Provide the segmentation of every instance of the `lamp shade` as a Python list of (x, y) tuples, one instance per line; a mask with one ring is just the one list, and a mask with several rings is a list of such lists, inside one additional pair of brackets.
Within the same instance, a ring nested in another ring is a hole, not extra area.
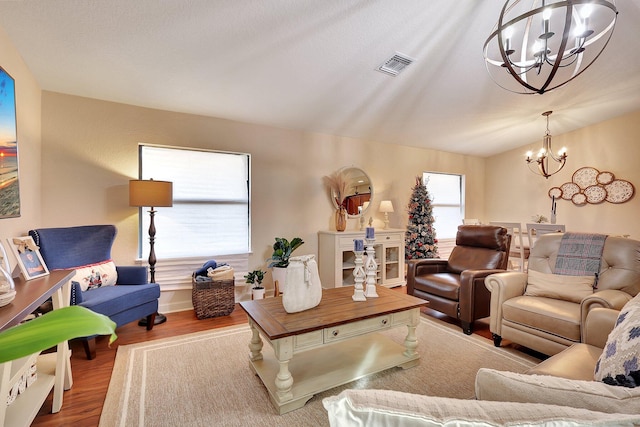
[(129, 180), (129, 205), (137, 207), (170, 207), (173, 205), (172, 186), (172, 182), (165, 181), (145, 180)]
[(395, 212), (391, 201), (389, 200), (383, 200), (382, 202), (381, 200), (379, 211), (385, 213)]

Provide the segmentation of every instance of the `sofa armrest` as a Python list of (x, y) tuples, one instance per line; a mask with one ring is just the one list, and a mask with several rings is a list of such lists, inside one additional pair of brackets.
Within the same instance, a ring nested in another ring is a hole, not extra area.
[(506, 301), (512, 298), (523, 295), (525, 291), (527, 282), (527, 274), (522, 272), (512, 271), (491, 274), (485, 278), (485, 285), (491, 293), (490, 313), (490, 331), (496, 335), (501, 335), (502, 304)]
[(632, 296), (625, 292), (618, 290), (608, 289), (606, 290), (598, 291), (584, 298), (581, 302), (581, 324), (584, 325), (589, 312), (593, 309), (598, 307), (612, 309), (620, 311), (628, 301), (632, 299)]
[(582, 325), (581, 333), (582, 333), (581, 342), (603, 349), (605, 346), (609, 335), (615, 326), (616, 321), (620, 312), (619, 310), (599, 307), (595, 307), (589, 311), (585, 321)]
[(118, 274), (117, 283), (119, 285), (133, 285), (148, 284), (147, 267), (143, 266), (116, 266), (117, 276)]
[(608, 385), (602, 382), (576, 380), (544, 375), (531, 375), (481, 368), (476, 375), (475, 386), (476, 398), (481, 400), (552, 404), (560, 404), (576, 408), (582, 408), (609, 413), (617, 413), (636, 414), (640, 413), (640, 388), (628, 388)]
[(72, 280), (71, 282), (71, 286), (70, 305), (78, 305), (82, 303), (84, 301), (82, 289), (80, 283), (76, 281)]
[(415, 277), (420, 275), (438, 273), (447, 271), (448, 262), (444, 259), (434, 258), (429, 259), (417, 259), (408, 261), (407, 276), (407, 293), (412, 295), (415, 283)]

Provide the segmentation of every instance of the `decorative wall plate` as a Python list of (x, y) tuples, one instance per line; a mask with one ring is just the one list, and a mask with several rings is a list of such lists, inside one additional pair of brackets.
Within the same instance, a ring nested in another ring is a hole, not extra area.
[(599, 174), (598, 170), (592, 167), (582, 167), (574, 172), (572, 178), (572, 182), (578, 185), (581, 189), (585, 189), (590, 186), (597, 185), (598, 183), (597, 179), (596, 179)]
[(585, 194), (583, 193), (577, 193), (573, 195), (571, 201), (576, 205), (583, 205), (587, 203), (587, 198)]
[(585, 193), (587, 203), (593, 204), (597, 204), (603, 202), (607, 196), (607, 192), (603, 186), (599, 185), (588, 186), (584, 191), (584, 195)]
[(615, 177), (613, 173), (606, 171), (602, 171), (604, 172), (600, 172), (596, 178), (596, 179), (598, 183), (603, 185), (611, 183), (614, 179)]
[(562, 184), (560, 188), (562, 192), (562, 196), (561, 197), (566, 200), (572, 200), (572, 197), (576, 194), (580, 192), (580, 187), (576, 184), (572, 182), (569, 182)]
[(558, 187), (552, 187), (548, 192), (549, 197), (555, 197), (555, 199), (558, 199), (562, 197), (563, 193), (562, 189)]
[(631, 199), (635, 192), (634, 186), (630, 182), (623, 180), (616, 179), (609, 184), (605, 185), (604, 187), (607, 193), (606, 201), (613, 203), (623, 203)]

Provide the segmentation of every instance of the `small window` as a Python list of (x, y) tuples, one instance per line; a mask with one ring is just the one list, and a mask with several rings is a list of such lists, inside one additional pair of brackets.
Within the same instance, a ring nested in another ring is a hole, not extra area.
[[(182, 258), (249, 253), (250, 249), (250, 155), (244, 154), (181, 148), (140, 145), (140, 178), (173, 181), (173, 207), (157, 208), (154, 222), (156, 227), (155, 252), (159, 258)], [(140, 239), (140, 257), (149, 253), (148, 231), (150, 214), (141, 214)], [(141, 208), (141, 213), (146, 213), (147, 208)]]
[(463, 193), (463, 175), (426, 172), (423, 175), (423, 181), (426, 186), (432, 202), (433, 214), (435, 221), (434, 226), (436, 233), (438, 239), (446, 239), (455, 238), (457, 233), (457, 228), (462, 222), (464, 216)]

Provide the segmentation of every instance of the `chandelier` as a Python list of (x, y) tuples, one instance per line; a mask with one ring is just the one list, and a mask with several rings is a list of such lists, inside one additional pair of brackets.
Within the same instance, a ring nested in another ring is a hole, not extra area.
[(564, 1), (550, 0), (507, 0), (501, 12), (496, 26), (484, 45), (484, 56), (488, 73), (498, 85), (512, 92), (524, 94), (543, 93), (557, 88), (569, 82), (587, 69), (603, 51), (612, 35), (618, 13), (614, 0), (568, 0)]
[[(563, 147), (558, 151), (557, 155), (553, 153), (551, 145), (551, 137), (549, 129), (549, 117), (552, 113), (552, 111), (548, 111), (541, 114), (546, 117), (547, 123), (546, 133), (543, 138), (543, 145), (537, 154), (536, 158), (533, 158), (533, 153), (530, 151), (526, 153), (526, 161), (530, 169), (535, 173), (539, 174), (548, 179), (552, 175), (560, 171), (565, 165), (567, 156), (565, 147)], [(550, 167), (552, 165), (555, 170), (551, 171)], [(553, 163), (550, 163), (551, 160), (555, 162), (555, 167)]]

